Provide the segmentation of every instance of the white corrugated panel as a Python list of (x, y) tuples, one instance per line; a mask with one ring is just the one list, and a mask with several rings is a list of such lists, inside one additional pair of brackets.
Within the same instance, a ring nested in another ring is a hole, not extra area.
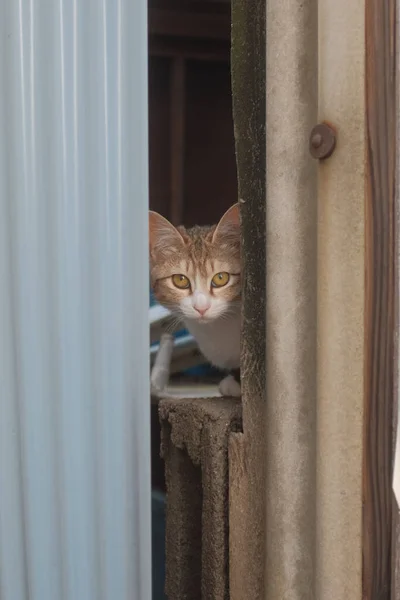
[(150, 467), (147, 200), (147, 17), (145, 0), (1, 0), (0, 5), (0, 497), (0, 600), (150, 600)]

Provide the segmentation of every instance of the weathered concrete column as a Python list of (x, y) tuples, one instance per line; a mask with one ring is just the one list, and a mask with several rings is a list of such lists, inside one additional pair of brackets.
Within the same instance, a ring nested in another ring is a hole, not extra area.
[(362, 598), (361, 549), (362, 519), (362, 455), (364, 384), (364, 192), (365, 132), (364, 69), (365, 53), (364, 2), (343, 0), (319, 0), (319, 119), (332, 121), (338, 132), (336, 150), (332, 156), (320, 166), (319, 174), (318, 235), (318, 396), (317, 419), (317, 522), (316, 597), (320, 600), (339, 598)]
[(317, 164), (309, 152), (309, 135), (317, 120), (317, 39), (317, 0), (267, 0), (266, 71), (267, 106), (266, 110), (267, 184), (266, 204), (267, 352), (266, 466), (266, 599), (271, 600), (322, 600), (314, 591), (315, 548), (315, 463), (316, 359), (316, 266), (317, 244)]
[(226, 398), (204, 399), (169, 399), (160, 400), (159, 412), (162, 429), (162, 454), (166, 464), (167, 507), (166, 516), (166, 594), (170, 600), (229, 600), (228, 484), (228, 444), (230, 432), (241, 430), (241, 408), (239, 400)]

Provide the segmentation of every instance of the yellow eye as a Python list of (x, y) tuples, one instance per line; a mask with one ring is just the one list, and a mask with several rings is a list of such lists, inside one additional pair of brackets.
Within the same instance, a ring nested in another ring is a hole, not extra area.
[(229, 273), (225, 272), (222, 272), (215, 274), (211, 282), (212, 287), (222, 287), (226, 285), (229, 281), (230, 277)]
[(190, 287), (190, 283), (189, 279), (185, 276), (181, 274), (174, 274), (172, 277), (172, 281), (175, 286), (176, 287), (180, 289), (186, 289)]

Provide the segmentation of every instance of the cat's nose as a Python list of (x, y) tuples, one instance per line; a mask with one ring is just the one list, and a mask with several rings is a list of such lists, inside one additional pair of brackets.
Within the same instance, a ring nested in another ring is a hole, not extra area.
[(210, 301), (206, 296), (206, 295), (201, 292), (197, 291), (195, 291), (194, 295), (193, 293), (192, 304), (193, 308), (202, 316), (204, 316), (204, 315), (210, 307)]

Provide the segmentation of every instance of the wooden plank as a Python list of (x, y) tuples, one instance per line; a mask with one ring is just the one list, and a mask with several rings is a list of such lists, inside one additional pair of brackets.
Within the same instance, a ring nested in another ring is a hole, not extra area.
[[(232, 459), (240, 470), (232, 482), (233, 488), (230, 496), (231, 574), (231, 600), (260, 599), (265, 597), (265, 549), (266, 505), (265, 457), (266, 355), (266, 126), (266, 0), (234, 0), (232, 4), (232, 75), (233, 109), (236, 149), (239, 196), (241, 211), (243, 286), (241, 377), (243, 416), (243, 433), (230, 447)], [(240, 548), (231, 546), (241, 538)]]
[(197, 38), (226, 40), (230, 40), (230, 26), (231, 28), (230, 16), (226, 14), (214, 14), (187, 12), (173, 10), (154, 8), (150, 8), (148, 19), (148, 32), (152, 35), (174, 36), (188, 38)]
[[(398, 407), (400, 388), (400, 371), (399, 367), (400, 353), (400, 249), (400, 150), (399, 146), (400, 140), (400, 49), (398, 44), (396, 50), (396, 81), (395, 85), (397, 92), (396, 98), (395, 113), (396, 143), (396, 162), (395, 171), (396, 183), (395, 188), (396, 192), (395, 199), (395, 308), (395, 314), (394, 325), (395, 329), (394, 342), (394, 392), (393, 415), (393, 440), (392, 449), (394, 454), (396, 443), (396, 432), (398, 428)], [(395, 497), (393, 497), (392, 538), (392, 565), (391, 600), (397, 600), (400, 596), (400, 516), (399, 507)], [(396, 9), (397, 16), (396, 25), (395, 39), (399, 39), (400, 29), (400, 3), (396, 2)]]
[(171, 148), (170, 149), (171, 171), (171, 222), (175, 225), (181, 225), (183, 216), (184, 188), (184, 157), (185, 135), (185, 60), (181, 57), (176, 57), (171, 62), (171, 70), (170, 89), (171, 99), (170, 104), (171, 108), (170, 121)]
[[(398, 600), (400, 597), (400, 519), (399, 508), (395, 497), (393, 495), (392, 504), (392, 553), (391, 576), (391, 600)], [(396, 316), (395, 323), (395, 358), (394, 381), (393, 425), (392, 433), (393, 437), (392, 449), (394, 454), (396, 438), (398, 401), (399, 385), (399, 371), (397, 366), (399, 359), (399, 329), (400, 323), (398, 317), (398, 296), (395, 303), (395, 312)], [(399, 274), (399, 262), (397, 258), (396, 273)], [(398, 233), (399, 221), (397, 217), (396, 233)], [(398, 250), (399, 246), (397, 241), (397, 250), (396, 254), (398, 258)], [(395, 289), (398, 290), (398, 281)]]
[(392, 482), (392, 429), (394, 386), (393, 376), (394, 364), (394, 263), (395, 257), (394, 232), (395, 156), (395, 99), (396, 95), (395, 78), (395, 0), (366, 0), (366, 134), (367, 138), (366, 175), (366, 228), (365, 263), (366, 267), (365, 308), (365, 400), (364, 423), (363, 490), (364, 515), (363, 519), (363, 600), (389, 600), (391, 595)]
[(249, 481), (248, 480), (248, 462), (245, 444), (245, 439), (242, 433), (234, 432), (230, 434), (229, 445), (229, 521), (230, 527), (229, 534), (230, 596), (231, 600), (239, 600), (246, 597), (246, 583), (242, 582), (246, 580), (247, 571), (246, 567), (247, 563), (243, 559), (247, 554), (247, 542), (248, 536), (247, 521), (243, 517), (244, 514), (250, 514), (252, 509), (248, 492)]

